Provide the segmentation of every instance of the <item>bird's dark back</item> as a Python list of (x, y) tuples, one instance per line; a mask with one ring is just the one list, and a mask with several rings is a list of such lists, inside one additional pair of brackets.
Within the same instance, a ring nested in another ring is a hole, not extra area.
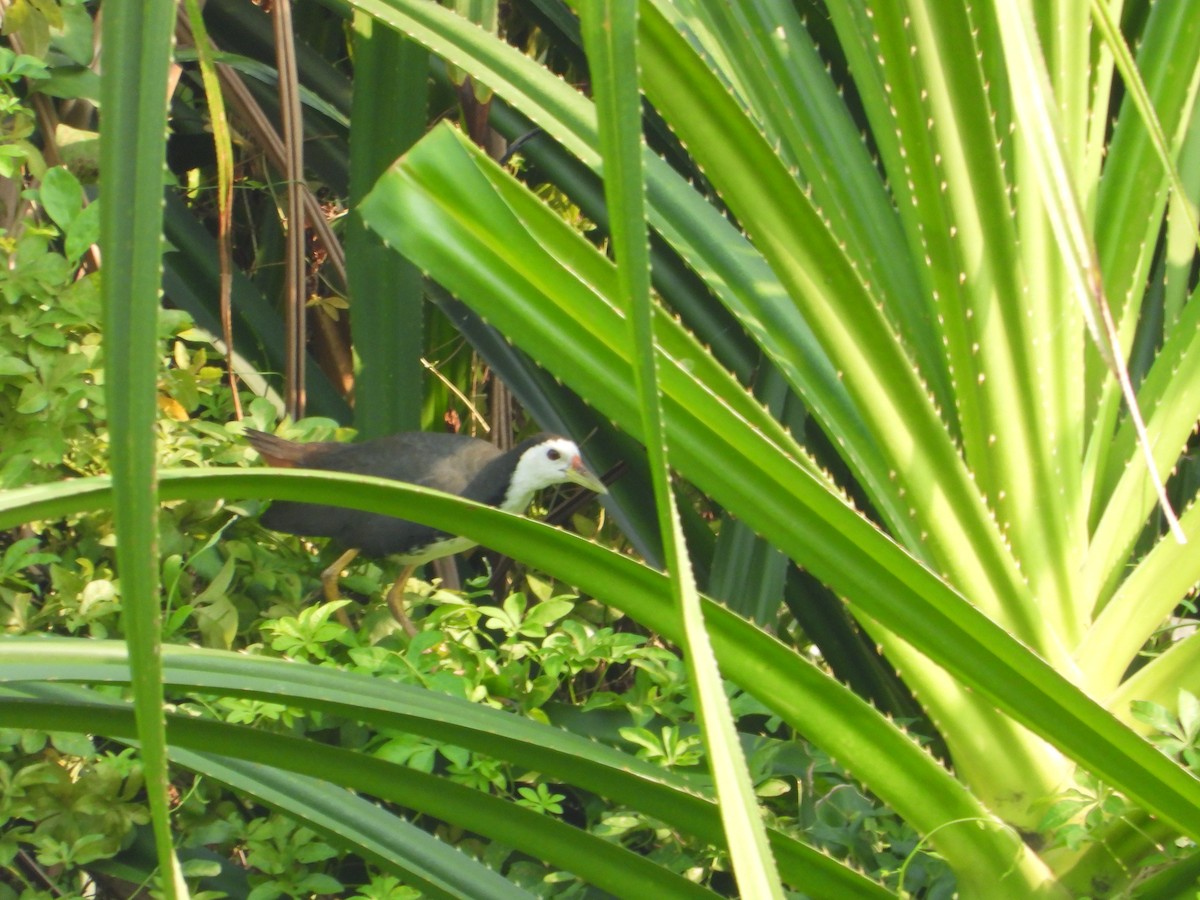
[(488, 442), (463, 435), (436, 433), (413, 432), (387, 436), (361, 443), (323, 443), (311, 462), (304, 463), (313, 468), (386, 478), (432, 487), (451, 493), (460, 493), (475, 474), (489, 462), (502, 454), (500, 450)]
[[(381, 477), (433, 488), (460, 495), (479, 472), (504, 453), (488, 442), (462, 435), (415, 432), (388, 436), (361, 443), (316, 442), (300, 445), (304, 450), (290, 452), (290, 465), (323, 470)], [(435, 529), (396, 517), (324, 505), (276, 500), (259, 521), (274, 530), (310, 537), (328, 537), (371, 556), (399, 555), (443, 535)]]

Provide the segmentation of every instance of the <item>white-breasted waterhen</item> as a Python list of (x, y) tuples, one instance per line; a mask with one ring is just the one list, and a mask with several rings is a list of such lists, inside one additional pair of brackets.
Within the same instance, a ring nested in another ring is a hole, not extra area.
[[(457, 434), (416, 432), (402, 433), (359, 443), (297, 442), (248, 428), (243, 434), (270, 466), (305, 468), (375, 476), (432, 488), (516, 513), (524, 513), (537, 490), (569, 481), (605, 494), (605, 485), (584, 465), (577, 445), (569, 438), (541, 433), (504, 452), (488, 441)], [(342, 570), (360, 553), (373, 557), (393, 557), (405, 566), (389, 591), (387, 601), (394, 616), (410, 636), (416, 633), (403, 608), (403, 593), (409, 577), (418, 565), (474, 547), (476, 542), (405, 519), (363, 511), (294, 501), (275, 501), (259, 520), (270, 529), (307, 537), (328, 537), (346, 551), (320, 575), (326, 600), (338, 600), (337, 582)]]

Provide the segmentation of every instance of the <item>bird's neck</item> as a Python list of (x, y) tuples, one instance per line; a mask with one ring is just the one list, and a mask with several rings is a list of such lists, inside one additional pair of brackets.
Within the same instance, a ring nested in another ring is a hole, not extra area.
[(514, 484), (508, 491), (497, 507), (507, 512), (521, 514), (525, 512), (529, 506), (536, 491), (530, 490), (520, 490)]
[(475, 477), (463, 492), (464, 497), (499, 508), (508, 512), (520, 514), (526, 510), (537, 490), (544, 486), (530, 479), (519, 464), (521, 453), (526, 449), (522, 446), (509, 451), (488, 463)]
[(499, 508), (508, 512), (520, 514), (525, 512), (536, 493), (547, 485), (529, 474), (519, 461), (512, 471), (512, 476), (504, 495), (496, 504)]

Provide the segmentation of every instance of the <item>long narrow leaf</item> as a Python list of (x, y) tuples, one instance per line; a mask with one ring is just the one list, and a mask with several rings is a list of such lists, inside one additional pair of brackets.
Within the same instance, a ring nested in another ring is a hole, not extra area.
[[(405, 430), (417, 430), (420, 425), (422, 356), (424, 349), (422, 274), (413, 264), (389, 252), (354, 212), (347, 223), (346, 244), (348, 286), (351, 296), (351, 325), (354, 348), (359, 364), (355, 377), (355, 410), (357, 430), (364, 439)], [(421, 47), (359, 12), (353, 19), (355, 72), (350, 145), (350, 204), (354, 208), (385, 168), (424, 132), (428, 89), (428, 53)], [(379, 100), (383, 97), (403, 98), (388, 115), (379, 115)]]
[(641, 100), (637, 83), (636, 0), (607, 0), (582, 6), (582, 30), (598, 112), (605, 187), (620, 306), (625, 310), (633, 345), (634, 375), (642, 417), (642, 431), (647, 450), (670, 586), (681, 617), (685, 653), (732, 861), (739, 888), (743, 896), (783, 898), (783, 890), (774, 867), (747, 767), (704, 623), (699, 597), (671, 485), (654, 339), (642, 169)]
[(101, 232), (106, 373), (118, 564), (121, 579), (124, 622), (133, 662), (138, 727), (163, 889), (168, 898), (188, 895), (172, 850), (160, 663), (160, 611), (158, 597), (156, 449), (155, 445), (158, 301), (161, 283), (162, 177), (164, 167), (168, 71), (176, 5), (170, 0), (115, 0), (105, 5), (102, 29)]
[[(233, 147), (231, 131), (214, 59), (215, 53), (206, 28), (198, 0), (187, 0), (186, 5), (188, 26), (193, 36), (208, 107), (216, 154), (217, 172), (218, 248), (220, 280), (219, 304), (221, 313), (221, 337), (227, 347), (233, 347), (232, 326), (232, 261)], [(229, 353), (226, 360), (228, 381), (235, 389), (232, 394), (235, 414), (239, 420), (242, 416), (240, 392), (236, 390), (237, 378), (234, 367), (234, 355)]]

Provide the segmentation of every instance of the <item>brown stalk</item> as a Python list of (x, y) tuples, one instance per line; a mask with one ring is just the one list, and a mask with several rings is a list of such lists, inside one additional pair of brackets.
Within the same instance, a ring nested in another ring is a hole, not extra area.
[(288, 413), (294, 419), (303, 417), (305, 405), (306, 292), (305, 249), (305, 214), (301, 186), (304, 177), (302, 131), (302, 113), (299, 94), (290, 0), (275, 0), (272, 9), (279, 79), (280, 115), (284, 149), (284, 173), (286, 181), (286, 238), (285, 319), (286, 341), (285, 366), (285, 402)]

